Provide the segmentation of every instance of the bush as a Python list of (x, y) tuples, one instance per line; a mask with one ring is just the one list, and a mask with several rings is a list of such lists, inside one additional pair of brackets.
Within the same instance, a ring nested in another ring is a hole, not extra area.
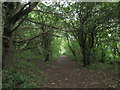
[(24, 60), (18, 62), (20, 63), (16, 64), (18, 65), (14, 67), (13, 68), (11, 67), (5, 67), (3, 70), (3, 88), (39, 88), (43, 87), (43, 83), (44, 84), (46, 80), (45, 79), (42, 75), (42, 72), (38, 69), (40, 68), (38, 68), (31, 63), (26, 61), (22, 61)]
[(98, 69), (103, 70), (109, 69), (113, 69), (113, 65), (112, 65), (105, 63), (95, 63), (93, 64), (89, 65), (91, 66), (87, 66), (87, 68), (95, 69), (98, 70)]

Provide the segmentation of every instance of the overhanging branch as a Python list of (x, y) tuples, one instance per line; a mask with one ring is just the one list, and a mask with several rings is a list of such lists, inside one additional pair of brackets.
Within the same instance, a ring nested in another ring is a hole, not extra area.
[(29, 15), (26, 15), (22, 20), (12, 31), (13, 32), (18, 29), (18, 28), (23, 22), (27, 17)]

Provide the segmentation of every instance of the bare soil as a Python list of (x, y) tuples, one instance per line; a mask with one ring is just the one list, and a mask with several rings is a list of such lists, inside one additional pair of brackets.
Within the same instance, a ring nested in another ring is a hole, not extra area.
[(116, 78), (118, 77), (117, 73), (116, 73), (111, 70), (101, 71), (103, 70), (96, 70), (85, 68), (81, 65), (78, 63), (74, 61), (70, 60), (70, 58), (65, 55), (63, 55), (59, 57), (58, 58), (54, 64), (49, 64), (44, 63), (39, 60), (31, 60), (31, 62), (38, 66), (43, 72), (45, 77), (46, 77), (47, 81), (45, 85), (44, 86), (44, 87), (49, 88), (110, 88), (117, 87), (117, 82), (112, 78)]

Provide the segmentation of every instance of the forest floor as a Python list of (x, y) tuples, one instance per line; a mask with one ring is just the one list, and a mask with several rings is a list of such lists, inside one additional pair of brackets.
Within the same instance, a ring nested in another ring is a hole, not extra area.
[(113, 78), (117, 78), (118, 75), (111, 70), (95, 70), (87, 68), (84, 68), (83, 65), (81, 65), (78, 63), (74, 61), (70, 60), (70, 58), (64, 55), (63, 55), (59, 57), (58, 58), (55, 63), (52, 64), (44, 63), (39, 60), (31, 60), (32, 64), (33, 63), (40, 68), (43, 72), (43, 73), (47, 80), (46, 85), (43, 87), (50, 88), (110, 88), (117, 87), (117, 82), (113, 80)]

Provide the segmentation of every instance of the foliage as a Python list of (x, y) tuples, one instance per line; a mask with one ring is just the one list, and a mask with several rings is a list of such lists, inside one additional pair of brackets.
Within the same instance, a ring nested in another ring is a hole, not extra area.
[(38, 2), (30, 2), (26, 3), (16, 2), (15, 3), (11, 2), (3, 2), (3, 30), (4, 28), (3, 35), (3, 73), (3, 88), (41, 88), (45, 81), (41, 71), (35, 66), (26, 60), (32, 60), (36, 59), (46, 61), (55, 61), (58, 56), (63, 55), (67, 55), (73, 60), (88, 68), (99, 70), (104, 70), (109, 69), (114, 70), (118, 70), (118, 63), (120, 63), (120, 25), (117, 23), (120, 22), (118, 18), (118, 9), (120, 12), (120, 8), (118, 6), (118, 2), (114, 3), (110, 2), (90, 2), (92, 3), (84, 2)]
[(105, 63), (94, 63), (89, 66), (86, 67), (89, 68), (97, 70), (111, 70), (112, 69), (113, 70), (114, 69), (113, 65)]
[(43, 60), (44, 62), (43, 56), (37, 53), (37, 54), (33, 52), (30, 50), (24, 50), (26, 51), (16, 52), (20, 55), (16, 56), (19, 57), (19, 58), (24, 60), (35, 59)]
[(29, 62), (21, 60), (22, 61), (19, 61), (17, 65), (14, 67), (5, 67), (3, 71), (3, 88), (35, 88), (39, 87), (37, 88), (42, 88), (44, 83), (45, 83), (45, 79), (44, 79), (42, 71), (38, 69), (39, 68), (35, 66)]
[(67, 3), (67, 2), (62, 3), (58, 2), (54, 3), (48, 3), (48, 1), (46, 5), (46, 3), (39, 3), (33, 12), (29, 13), (28, 17), (27, 18), (18, 29), (14, 33), (14, 37), (18, 42), (21, 41), (17, 46), (17, 42), (15, 45), (18, 49), (23, 49), (23, 52), (25, 52), (29, 58), (36, 57), (42, 60), (48, 61), (49, 60), (55, 60), (59, 55), (64, 54), (68, 55), (69, 56), (74, 60), (81, 62), (86, 66), (95, 62), (99, 62), (99, 61), (103, 63), (107, 61), (111, 62), (111, 60), (115, 61), (117, 59), (119, 62), (119, 43), (119, 28), (117, 23), (118, 21), (117, 14), (118, 6), (117, 8), (117, 3), (110, 3), (112, 2), (106, 3), (97, 3), (95, 2), (91, 3), (71, 2)]

